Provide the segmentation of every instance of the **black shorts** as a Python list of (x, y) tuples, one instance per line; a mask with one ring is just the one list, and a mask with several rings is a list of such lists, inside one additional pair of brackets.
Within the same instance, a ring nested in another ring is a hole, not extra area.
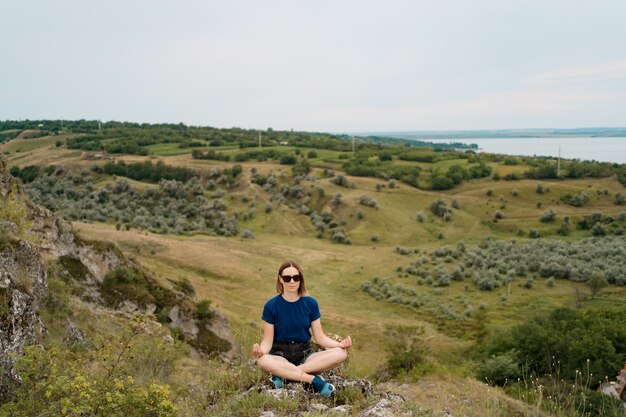
[(274, 341), (269, 354), (283, 357), (296, 366), (304, 363), (309, 356), (314, 352), (309, 342), (299, 342), (295, 341), (287, 342), (280, 342)]

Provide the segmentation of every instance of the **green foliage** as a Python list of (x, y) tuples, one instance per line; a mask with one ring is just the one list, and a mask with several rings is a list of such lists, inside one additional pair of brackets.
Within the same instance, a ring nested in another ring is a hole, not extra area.
[(585, 365), (593, 376), (592, 385), (596, 386), (606, 377), (612, 378), (617, 370), (621, 369), (626, 358), (626, 328), (622, 325), (626, 319), (626, 306), (617, 306), (612, 308), (601, 308), (576, 311), (564, 308), (554, 310), (547, 316), (542, 315), (498, 333), (492, 340), (485, 345), (485, 353), (488, 357), (492, 355), (500, 355), (510, 351), (519, 366), (524, 365), (537, 374), (547, 374), (553, 371), (553, 357), (560, 358), (560, 371), (563, 378), (573, 381)]
[(599, 291), (609, 285), (608, 281), (603, 274), (597, 272), (593, 273), (586, 283), (586, 285), (591, 289), (592, 298), (595, 298)]
[(284, 155), (280, 157), (279, 162), (280, 164), (285, 165), (295, 165), (297, 161), (297, 158), (293, 155)]
[(90, 276), (90, 272), (80, 260), (69, 255), (64, 255), (59, 258), (59, 262), (62, 267), (67, 271), (72, 279), (78, 281), (84, 281), (89, 274)]
[(553, 222), (556, 216), (556, 212), (551, 209), (549, 209), (542, 212), (540, 219), (541, 222), (548, 223)]
[(488, 382), (488, 383), (501, 386), (506, 384), (508, 381), (512, 381), (521, 376), (521, 370), (512, 353), (506, 352), (502, 354), (492, 356), (484, 360), (479, 364), (476, 377), (480, 380)]
[(557, 178), (557, 168), (556, 164), (552, 163), (543, 162), (532, 168), (524, 173), (527, 178), (542, 179), (553, 179)]
[(192, 152), (192, 158), (195, 159), (213, 160), (224, 161), (230, 161), (230, 155), (219, 152), (212, 150), (205, 152), (195, 149)]
[[(110, 221), (131, 227), (149, 230), (156, 233), (169, 233), (180, 234), (196, 231), (204, 231), (218, 235), (233, 236), (238, 234), (238, 227), (236, 218), (227, 214), (228, 207), (222, 200), (208, 201), (204, 195), (204, 191), (197, 178), (193, 178), (185, 183), (174, 180), (161, 180), (157, 188), (136, 189), (123, 179), (99, 189), (94, 189), (90, 179), (68, 174), (62, 177), (43, 175), (28, 185), (28, 194), (34, 202), (62, 215), (69, 220), (96, 221), (103, 222)], [(219, 185), (234, 185), (241, 170), (241, 166), (236, 165), (229, 169), (209, 171), (206, 175), (207, 187)]]
[(581, 193), (572, 196), (571, 194), (567, 194), (563, 196), (562, 196), (560, 200), (566, 203), (575, 207), (582, 207), (587, 203), (589, 199), (589, 195), (585, 192), (581, 192)]
[(363, 195), (359, 197), (359, 204), (369, 207), (376, 208), (378, 207), (377, 201), (373, 198), (369, 197), (365, 195)]
[(435, 215), (442, 218), (448, 214), (452, 214), (451, 210), (448, 208), (447, 204), (442, 198), (438, 198), (438, 199), (431, 203), (429, 207), (430, 211)]
[(183, 277), (173, 282), (179, 290), (180, 289), (184, 294), (185, 294), (191, 297), (195, 296), (195, 289), (190, 280), (186, 277)]
[[(37, 345), (24, 348), (24, 355), (17, 358), (16, 366), (22, 381), (13, 398), (0, 407), (0, 414), (21, 417), (40, 415), (123, 417), (130, 415), (142, 417), (167, 416), (175, 416), (177, 411), (168, 387), (155, 383), (150, 383), (143, 386), (137, 383), (130, 371), (132, 359), (138, 352), (134, 344), (145, 350), (145, 346), (141, 341), (145, 326), (136, 321), (132, 328), (107, 341), (103, 340), (96, 350), (74, 351), (58, 345), (53, 345), (43, 348)], [(144, 359), (144, 367), (150, 366)]]
[(121, 267), (111, 271), (104, 278), (103, 282), (99, 284), (102, 295), (108, 305), (115, 307), (126, 299), (134, 302), (145, 308), (149, 304), (154, 304), (157, 308), (157, 313), (163, 309), (170, 308), (177, 303), (176, 295), (170, 290), (160, 285), (147, 276), (139, 269), (135, 267), (129, 268), (125, 268)]
[[(14, 183), (7, 194), (0, 199), (0, 219), (4, 219), (7, 221), (16, 225), (18, 229), (18, 236), (22, 236), (26, 229), (30, 227), (31, 223), (27, 218), (27, 209), (25, 200), (18, 195), (17, 187)], [(2, 247), (9, 241), (8, 237), (3, 240)]]
[(200, 320), (209, 320), (213, 317), (213, 313), (210, 309), (211, 301), (209, 300), (204, 299), (196, 303), (196, 310), (195, 314), (197, 319)]
[(127, 177), (139, 181), (147, 181), (157, 183), (162, 180), (173, 180), (185, 182), (198, 175), (196, 172), (188, 168), (167, 166), (164, 162), (158, 161), (154, 166), (150, 160), (143, 162), (126, 164), (123, 160), (115, 163), (111, 162), (107, 162), (103, 168), (104, 172), (109, 175), (114, 175)]
[(387, 345), (388, 357), (382, 375), (386, 374), (391, 377), (408, 377), (414, 380), (418, 378), (430, 369), (430, 365), (426, 359), (426, 350), (423, 343), (424, 333), (423, 327), (397, 325), (392, 326), (385, 330), (385, 334)]
[(14, 177), (19, 178), (25, 183), (29, 183), (33, 181), (38, 177), (39, 173), (39, 166), (30, 165), (25, 167), (21, 169), (17, 166), (12, 166), (8, 172)]

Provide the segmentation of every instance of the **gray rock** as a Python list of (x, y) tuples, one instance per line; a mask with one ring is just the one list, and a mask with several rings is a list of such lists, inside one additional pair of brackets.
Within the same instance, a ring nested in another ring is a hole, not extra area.
[(348, 405), (342, 405), (333, 408), (329, 410), (331, 413), (340, 414), (351, 414), (352, 412), (352, 406)]
[(68, 319), (67, 322), (66, 332), (65, 339), (68, 342), (72, 344), (85, 344), (85, 338), (83, 333), (72, 321)]
[(386, 399), (381, 399), (378, 403), (371, 407), (365, 410), (358, 415), (365, 417), (393, 417), (394, 415), (391, 403)]
[(308, 410), (311, 411), (325, 411), (329, 409), (329, 407), (324, 404), (318, 403), (313, 403), (309, 405)]
[(38, 311), (47, 293), (47, 273), (43, 260), (35, 247), (26, 241), (21, 240), (15, 242), (8, 247), (0, 251), (0, 397), (8, 393), (8, 386), (20, 379), (14, 368), (13, 355), (22, 351), (25, 346), (36, 342), (35, 335), (39, 322)]

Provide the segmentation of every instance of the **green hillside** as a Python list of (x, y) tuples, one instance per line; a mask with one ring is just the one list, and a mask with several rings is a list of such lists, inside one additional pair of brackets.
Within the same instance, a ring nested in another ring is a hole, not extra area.
[[(63, 129), (51, 128), (47, 137), (9, 140), (0, 146), (14, 176), (22, 178), (31, 199), (71, 221), (83, 238), (115, 242), (123, 252), (131, 255), (162, 280), (187, 278), (195, 289), (196, 299), (206, 299), (228, 316), (244, 353), (251, 359), (251, 345), (260, 339), (260, 315), (264, 302), (274, 294), (276, 269), (285, 259), (294, 259), (303, 264), (308, 290), (320, 303), (325, 331), (342, 336), (351, 335), (354, 343), (347, 371), (350, 375), (390, 381), (390, 387), (406, 383), (411, 397), (428, 409), (444, 401), (440, 389), (452, 390), (456, 379), (465, 381), (472, 397), (487, 399), (492, 388), (473, 379), (494, 376), (483, 367), (486, 358), (503, 356), (509, 365), (519, 359), (513, 353), (500, 350), (497, 341), (508, 331), (562, 307), (578, 311), (596, 311), (619, 305), (626, 295), (626, 242), (625, 166), (567, 161), (541, 159), (484, 154), (360, 139), (353, 154), (350, 138), (323, 134), (264, 132), (264, 138), (274, 146), (253, 147), (254, 132), (168, 125), (105, 125), (102, 134), (90, 125)], [(592, 359), (606, 363), (601, 372), (626, 359), (625, 349), (612, 347), (615, 351), (610, 361), (599, 356)], [(485, 415), (502, 415), (485, 401), (476, 400)], [(575, 415), (546, 405), (543, 409), (555, 416)], [(84, 155), (108, 150), (111, 160)], [(461, 402), (451, 406), (455, 415), (468, 410)], [(395, 358), (415, 358), (394, 366)]]

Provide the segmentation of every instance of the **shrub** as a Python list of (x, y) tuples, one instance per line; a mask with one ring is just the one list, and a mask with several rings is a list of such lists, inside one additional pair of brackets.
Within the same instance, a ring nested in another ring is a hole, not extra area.
[(347, 178), (343, 175), (336, 175), (338, 176), (334, 176), (332, 180), (330, 181), (336, 185), (347, 188), (350, 188), (351, 184), (348, 182)]
[(377, 204), (376, 200), (372, 198), (365, 195), (361, 195), (359, 199), (359, 204), (370, 207), (377, 208)]
[(545, 193), (544, 192), (544, 189), (542, 184), (537, 184), (536, 189), (536, 193), (541, 194)]
[(514, 187), (511, 191), (511, 193), (513, 196), (517, 196), (519, 193), (519, 191), (515, 188)]
[(601, 223), (600, 222), (596, 222), (593, 227), (592, 226), (591, 232), (593, 236), (605, 236), (607, 233), (606, 227)]
[(442, 218), (447, 214), (445, 213), (451, 213), (450, 209), (448, 208), (446, 202), (441, 198), (439, 198), (433, 202), (429, 207), (431, 212), (435, 215)]
[(385, 331), (388, 356), (385, 369), (392, 377), (397, 377), (401, 375), (410, 375), (416, 378), (427, 366), (423, 339), (424, 331), (423, 327), (394, 326), (389, 328)]
[(575, 207), (582, 207), (587, 203), (589, 199), (589, 195), (585, 192), (582, 192), (578, 194), (573, 196), (571, 194), (567, 194), (561, 197), (561, 201), (566, 203)]
[(511, 353), (504, 353), (499, 355), (495, 355), (482, 361), (479, 366), (477, 372), (477, 378), (490, 384), (495, 385), (504, 386), (507, 381), (516, 379), (521, 376), (521, 372), (520, 367)]
[(541, 214), (540, 219), (541, 222), (548, 223), (554, 221), (556, 214), (554, 210), (550, 209), (546, 210)]
[(285, 165), (295, 165), (297, 162), (297, 160), (296, 156), (292, 155), (284, 155), (280, 157), (279, 162), (280, 164)]
[[(88, 351), (65, 349), (55, 344), (43, 350), (39, 345), (27, 346), (24, 350), (24, 355), (17, 359), (17, 369), (20, 375), (21, 383), (12, 399), (0, 406), (0, 414), (17, 417), (53, 415), (108, 417), (125, 417), (130, 415), (140, 417), (158, 416), (162, 417), (175, 416), (177, 412), (168, 387), (154, 383), (147, 386), (140, 386), (132, 375), (132, 360), (136, 367), (151, 367), (152, 364), (132, 358), (145, 355), (140, 349), (145, 349), (146, 341), (142, 339), (145, 328), (137, 325), (131, 330), (123, 332), (109, 341), (105, 340), (98, 347), (97, 351)], [(160, 368), (172, 367), (173, 356), (161, 361)]]
[(242, 232), (241, 237), (241, 238), (246, 239), (254, 239), (254, 232), (250, 229), (246, 229)]
[(617, 205), (621, 205), (625, 204), (625, 200), (624, 196), (620, 193), (619, 192), (615, 194), (615, 198), (614, 199), (613, 204)]
[(213, 317), (213, 313), (210, 309), (211, 301), (205, 299), (196, 303), (196, 307), (195, 316), (198, 320), (209, 320)]

